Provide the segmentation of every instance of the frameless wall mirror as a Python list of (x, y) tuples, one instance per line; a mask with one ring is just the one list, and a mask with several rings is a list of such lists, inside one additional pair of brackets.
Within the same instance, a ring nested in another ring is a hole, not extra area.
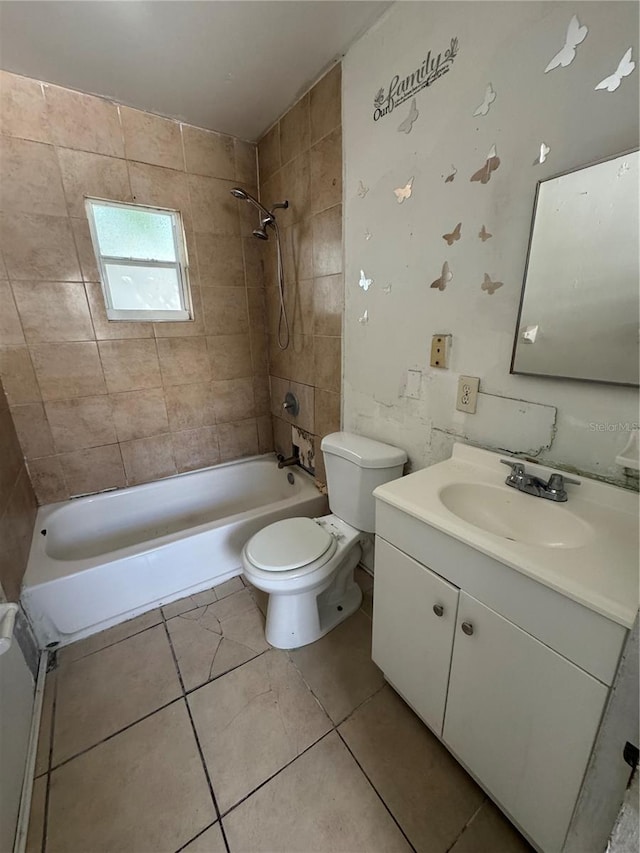
[(511, 373), (579, 379), (627, 385), (639, 385), (639, 218), (638, 214), (639, 154), (635, 151), (538, 183), (525, 277), (511, 365)]

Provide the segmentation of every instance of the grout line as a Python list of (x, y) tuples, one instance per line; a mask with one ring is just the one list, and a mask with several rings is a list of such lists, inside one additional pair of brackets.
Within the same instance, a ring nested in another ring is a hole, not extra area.
[(459, 840), (460, 840), (467, 829), (488, 801), (488, 797), (485, 796), (480, 804), (465, 823), (459, 833), (445, 852), (446, 853), (453, 851)]
[[(42, 836), (41, 853), (46, 853), (46, 849), (48, 832), (50, 793), (51, 779), (51, 774), (53, 759), (53, 750), (55, 730), (55, 723), (57, 703), (58, 679), (57, 669), (49, 671), (55, 674), (55, 683), (53, 689), (53, 696), (51, 710), (49, 752), (47, 764), (45, 798), (42, 831)], [(46, 687), (46, 678), (45, 680), (45, 689)]]
[(358, 760), (339, 730), (335, 729), (340, 739), (367, 781), (399, 830), (407, 842), (414, 853), (417, 853), (416, 847), (412, 843), (407, 834), (395, 816)]
[[(203, 835), (210, 829), (219, 823), (222, 829), (221, 820), (217, 819), (207, 826), (196, 835), (191, 838), (184, 844), (175, 851), (175, 853), (180, 853), (193, 842), (198, 839)], [(228, 845), (227, 846), (227, 853), (230, 853)]]
[[(141, 629), (125, 637), (107, 644), (98, 649), (86, 653), (66, 663), (63, 661), (57, 664), (57, 670), (61, 667), (65, 667), (112, 647), (152, 629), (157, 627), (163, 623), (162, 613), (160, 620), (156, 623)], [(63, 652), (67, 649), (72, 649), (75, 644), (72, 643), (67, 646), (60, 647), (55, 649), (56, 652)], [(93, 636), (97, 636), (100, 632), (77, 641), (79, 643), (89, 639)], [(126, 622), (110, 626), (113, 628), (117, 627), (121, 624), (126, 624)], [(104, 630), (107, 631), (112, 629), (110, 627)], [(161, 606), (156, 609), (162, 610)], [(157, 608), (152, 608), (150, 612)], [(140, 617), (133, 617), (135, 619)]]

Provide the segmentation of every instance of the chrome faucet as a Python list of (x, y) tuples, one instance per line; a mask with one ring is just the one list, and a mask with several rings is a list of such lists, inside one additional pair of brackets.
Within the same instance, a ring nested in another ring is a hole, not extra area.
[(502, 458), (500, 462), (511, 467), (511, 471), (505, 480), (505, 484), (528, 494), (557, 502), (566, 502), (568, 497), (565, 487), (566, 483), (579, 485), (580, 481), (575, 480), (558, 473), (553, 473), (547, 481), (526, 472), (523, 464)]
[(300, 459), (298, 453), (286, 459), (283, 454), (277, 454), (278, 468), (281, 469), (287, 466), (293, 465), (299, 463)]

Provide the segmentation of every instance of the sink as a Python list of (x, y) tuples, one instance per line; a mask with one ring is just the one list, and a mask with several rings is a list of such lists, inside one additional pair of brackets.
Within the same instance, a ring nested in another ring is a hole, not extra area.
[(457, 482), (443, 487), (439, 492), (440, 501), (448, 510), (459, 518), (483, 530), (511, 541), (549, 548), (578, 548), (587, 544), (594, 534), (591, 526), (575, 515), (563, 505), (521, 493), (512, 488), (474, 483)]

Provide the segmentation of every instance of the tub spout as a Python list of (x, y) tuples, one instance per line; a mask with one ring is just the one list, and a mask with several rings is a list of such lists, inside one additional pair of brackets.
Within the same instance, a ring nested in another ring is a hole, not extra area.
[(300, 455), (296, 454), (286, 459), (283, 454), (277, 454), (278, 468), (281, 469), (287, 466), (293, 465), (299, 463), (299, 456)]

